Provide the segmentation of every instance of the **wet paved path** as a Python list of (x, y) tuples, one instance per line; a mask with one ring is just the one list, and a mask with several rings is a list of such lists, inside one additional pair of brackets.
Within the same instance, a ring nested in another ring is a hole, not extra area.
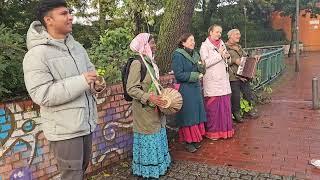
[[(231, 167), (222, 166), (214, 166), (201, 163), (192, 162), (188, 161), (178, 161), (171, 165), (170, 170), (166, 174), (166, 175), (161, 177), (160, 180), (298, 180), (298, 178), (285, 176), (273, 175), (269, 173), (261, 173), (253, 171), (247, 170), (236, 169)], [(123, 180), (127, 179), (134, 180), (142, 179), (132, 175), (130, 166), (131, 162), (127, 161), (116, 165), (105, 171), (96, 176), (92, 176), (90, 180)]]
[(320, 170), (317, 170), (308, 163), (311, 158), (320, 158), (320, 111), (311, 110), (311, 81), (313, 76), (320, 76), (320, 53), (311, 53), (302, 55), (300, 73), (294, 73), (293, 61), (289, 61), (286, 72), (273, 85), (272, 103), (259, 107), (261, 117), (256, 120), (249, 120), (242, 124), (236, 125), (236, 135), (231, 139), (214, 142), (206, 139), (202, 148), (194, 154), (184, 152), (183, 145), (179, 144), (174, 146), (173, 154), (174, 160), (189, 160), (214, 165), (232, 166), (233, 168), (252, 170), (261, 172), (291, 176), (293, 175), (302, 179), (320, 179)]

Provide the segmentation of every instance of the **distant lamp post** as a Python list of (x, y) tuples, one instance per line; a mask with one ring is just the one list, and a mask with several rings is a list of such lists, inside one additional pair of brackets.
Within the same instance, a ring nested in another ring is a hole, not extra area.
[(246, 28), (247, 14), (247, 9), (245, 6), (243, 7), (245, 20), (244, 25), (244, 34), (245, 44), (245, 48), (247, 48), (247, 37), (246, 33), (247, 35)]
[(295, 72), (299, 72), (300, 70), (300, 64), (299, 60), (300, 62), (299, 55), (300, 48), (299, 37), (299, 18), (300, 14), (299, 5), (299, 0), (296, 0), (296, 22), (295, 26), (296, 34), (295, 41), (296, 39), (296, 48), (295, 65)]

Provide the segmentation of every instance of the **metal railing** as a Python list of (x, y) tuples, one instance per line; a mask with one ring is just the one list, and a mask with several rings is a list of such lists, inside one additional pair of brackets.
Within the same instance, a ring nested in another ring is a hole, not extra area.
[[(271, 83), (271, 82), (279, 76), (285, 68), (284, 57), (284, 49), (283, 47), (279, 47), (274, 49), (274, 47), (272, 47), (271, 51), (268, 47), (269, 50), (261, 50), (267, 53), (262, 53), (261, 58), (257, 66), (257, 72), (261, 73), (258, 76), (259, 80), (254, 83), (254, 89), (258, 89), (262, 87), (263, 85)], [(262, 48), (264, 47), (260, 48), (258, 49), (264, 49)]]
[[(263, 47), (249, 48), (245, 50), (251, 54), (255, 54), (251, 52), (253, 51), (257, 52), (261, 54), (262, 54), (261, 59), (257, 66), (257, 72), (259, 72), (259, 80), (255, 83), (254, 84), (254, 89), (258, 89), (262, 87), (263, 85), (271, 83), (274, 79), (275, 79), (282, 73), (285, 68), (284, 55), (284, 48), (281, 46), (265, 46), (267, 47)], [(312, 82), (312, 107), (315, 111), (316, 110), (320, 109), (319, 78), (320, 77), (313, 77)]]
[(263, 46), (259, 47), (245, 48), (246, 52), (250, 55), (257, 54), (263, 54), (271, 52), (277, 50), (281, 48), (284, 48), (285, 45), (276, 45), (274, 46)]

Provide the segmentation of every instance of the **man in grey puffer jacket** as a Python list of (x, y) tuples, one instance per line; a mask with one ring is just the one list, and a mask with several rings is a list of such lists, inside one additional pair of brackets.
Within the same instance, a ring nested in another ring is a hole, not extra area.
[(91, 63), (85, 50), (71, 35), (73, 18), (64, 0), (44, 0), (39, 3), (37, 10), (37, 17), (39, 21), (34, 21), (29, 28), (27, 35), (27, 45), (28, 51), (24, 58), (23, 65), (25, 83), (28, 91), (33, 101), (40, 106), (41, 118), (40, 126), (49, 142), (57, 160), (62, 179), (82, 179), (90, 159), (92, 142), (91, 135), (96, 126), (97, 114), (96, 102), (90, 90), (90, 85), (95, 82), (97, 76), (93, 64)]

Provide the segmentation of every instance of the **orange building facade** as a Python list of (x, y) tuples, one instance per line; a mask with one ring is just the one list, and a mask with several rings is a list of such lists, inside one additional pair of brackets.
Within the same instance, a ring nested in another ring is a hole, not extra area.
[[(299, 31), (300, 42), (304, 43), (303, 44), (303, 50), (306, 51), (320, 51), (320, 15), (316, 18), (312, 18), (310, 17), (310, 13), (308, 13), (304, 16), (301, 12), (300, 14)], [(279, 13), (277, 12), (276, 12), (272, 14), (272, 19), (271, 23), (273, 28), (277, 30), (283, 30), (286, 36), (287, 40), (291, 40), (291, 18), (289, 17), (281, 17)]]

